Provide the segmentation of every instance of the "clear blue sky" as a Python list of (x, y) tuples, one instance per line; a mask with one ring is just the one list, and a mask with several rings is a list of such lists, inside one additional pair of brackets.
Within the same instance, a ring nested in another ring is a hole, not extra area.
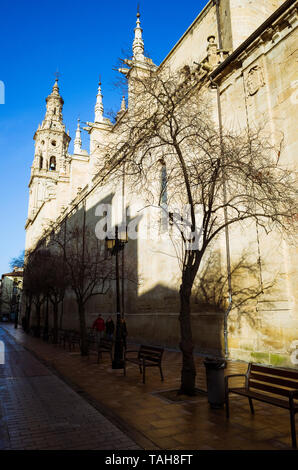
[[(33, 135), (45, 112), (45, 98), (50, 92), (55, 79), (54, 74), (58, 67), (61, 76), (59, 82), (60, 92), (64, 99), (64, 121), (73, 139), (78, 114), (83, 121), (92, 120), (97, 89), (98, 75), (102, 77), (105, 111), (120, 108), (121, 93), (114, 85), (118, 72), (112, 71), (123, 51), (131, 51), (136, 16), (137, 0), (116, 0), (109, 2), (101, 0), (90, 0), (86, 2), (71, 0), (50, 1), (46, 0), (15, 0), (2, 2), (1, 6), (0, 53), (0, 78), (5, 84), (5, 104), (0, 104), (1, 214), (0, 247), (0, 274), (8, 271), (9, 260), (20, 253), (24, 247), (25, 239), (24, 225), (27, 217), (28, 185), (34, 150)], [(145, 49), (156, 64), (160, 63), (206, 4), (208, 0), (158, 0), (142, 0), (140, 4), (141, 20)], [(85, 135), (83, 147), (89, 150), (88, 139)], [(73, 152), (73, 141), (69, 150)]]

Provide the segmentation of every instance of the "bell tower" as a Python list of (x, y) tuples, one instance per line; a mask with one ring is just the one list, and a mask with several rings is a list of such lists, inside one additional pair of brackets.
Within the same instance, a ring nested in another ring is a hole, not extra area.
[(70, 160), (68, 153), (68, 148), (71, 138), (65, 130), (62, 113), (64, 101), (59, 92), (58, 82), (58, 78), (56, 78), (51, 94), (46, 99), (46, 112), (44, 120), (35, 133), (34, 137), (35, 143), (35, 151), (33, 163), (31, 170), (31, 176), (29, 186), (29, 206), (28, 221), (33, 220), (43, 204), (46, 202), (56, 198), (58, 182), (68, 180)]

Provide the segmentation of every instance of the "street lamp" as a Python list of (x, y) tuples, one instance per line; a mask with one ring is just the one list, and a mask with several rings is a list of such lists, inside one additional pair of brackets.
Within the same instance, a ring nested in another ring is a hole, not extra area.
[(116, 312), (117, 316), (116, 331), (116, 336), (114, 352), (114, 359), (112, 362), (112, 369), (121, 369), (124, 367), (123, 356), (123, 348), (122, 331), (121, 318), (120, 295), (119, 270), (119, 252), (123, 249), (125, 244), (128, 241), (127, 236), (127, 229), (124, 234), (119, 237), (118, 226), (115, 226), (115, 238), (110, 238), (106, 237), (106, 248), (111, 254), (115, 256), (116, 260)]

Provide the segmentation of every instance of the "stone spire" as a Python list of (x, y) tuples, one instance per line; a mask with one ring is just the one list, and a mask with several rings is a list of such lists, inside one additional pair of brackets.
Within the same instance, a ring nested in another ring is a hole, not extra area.
[(57, 95), (55, 96), (59, 95), (60, 96), (59, 94), (58, 79), (57, 77), (55, 80), (55, 83), (54, 83), (51, 95)]
[[(135, 67), (145, 70), (156, 70), (157, 67), (150, 58), (144, 56), (144, 44), (142, 36), (143, 31), (140, 25), (140, 14), (138, 9), (137, 14), (136, 26), (134, 30), (134, 38), (132, 47), (133, 53), (132, 59), (124, 59), (123, 61), (129, 68), (122, 67), (118, 69), (119, 72), (125, 75), (129, 78), (129, 72)], [(130, 102), (130, 97), (128, 94), (128, 102)]]
[[(46, 99), (47, 106), (45, 118), (42, 127), (57, 127), (61, 126), (63, 121), (62, 110), (64, 102), (59, 92), (58, 82), (58, 78), (56, 78), (51, 93)], [(55, 126), (52, 124), (55, 123)]]
[(120, 111), (124, 111), (126, 110), (126, 106), (125, 97), (123, 94), (121, 105)]
[(125, 113), (126, 109), (126, 106), (125, 97), (123, 94), (121, 105), (121, 107), (117, 114), (117, 120)]
[(103, 96), (101, 90), (101, 80), (99, 79), (98, 91), (97, 96), (95, 108), (95, 123), (98, 123), (103, 122), (103, 110), (104, 112), (103, 106), (103, 102), (102, 100)]
[(81, 138), (80, 124), (80, 120), (78, 117), (78, 122), (77, 127), (76, 134), (74, 142), (74, 154), (80, 154), (81, 152), (82, 141)]
[(138, 10), (137, 14), (136, 27), (134, 30), (135, 34), (132, 48), (133, 50), (133, 59), (137, 61), (144, 61), (144, 43), (142, 37), (142, 31), (143, 31), (140, 25), (140, 14)]

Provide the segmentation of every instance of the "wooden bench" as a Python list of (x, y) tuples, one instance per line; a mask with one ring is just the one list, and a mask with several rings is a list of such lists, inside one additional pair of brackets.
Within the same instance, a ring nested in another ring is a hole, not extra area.
[(49, 329), (48, 336), (48, 341), (49, 343), (53, 343), (54, 333), (54, 328), (50, 328), (52, 329)]
[[(161, 378), (162, 382), (164, 379), (162, 371), (161, 363), (164, 350), (163, 348), (148, 346), (144, 345), (140, 345), (139, 350), (125, 350), (124, 355), (124, 374), (126, 377), (126, 362), (129, 362), (139, 366), (140, 373), (143, 373), (143, 382), (145, 385), (145, 371), (146, 367), (158, 367), (160, 371)], [(134, 357), (130, 357), (127, 355), (131, 353), (138, 353)]]
[[(48, 341), (54, 344), (55, 330), (56, 329), (52, 328), (49, 330)], [(62, 330), (58, 328), (56, 334), (56, 339), (57, 343), (55, 344), (59, 344), (61, 343), (61, 339), (63, 334), (63, 330)]]
[(112, 362), (112, 355), (113, 345), (113, 341), (108, 339), (101, 338), (99, 341), (97, 350), (98, 354), (97, 363), (99, 363), (99, 358), (101, 357), (102, 359), (102, 353), (108, 353), (110, 356)]
[(58, 332), (58, 343), (59, 345), (63, 344), (64, 349), (65, 347), (65, 345), (68, 338), (69, 332), (69, 330), (59, 329)]
[(71, 330), (72, 331), (69, 331), (66, 337), (66, 342), (67, 340), (69, 346), (69, 350), (70, 352), (72, 348), (75, 349), (76, 344), (81, 345), (81, 337), (79, 332)]
[[(296, 440), (295, 415), (298, 411), (298, 371), (274, 368), (250, 363), (247, 370), (246, 374), (236, 374), (225, 376), (225, 385), (226, 415), (229, 419), (229, 394), (233, 393), (247, 397), (249, 402), (251, 413), (254, 414), (253, 399), (289, 410), (290, 414), (290, 418), (292, 442), (292, 447), (297, 448)], [(229, 380), (234, 377), (241, 377), (245, 377), (245, 386), (238, 388), (229, 388)]]
[(97, 353), (97, 363), (99, 363), (100, 356), (102, 359), (102, 353), (108, 353), (110, 356), (112, 362), (113, 341), (111, 340), (106, 339), (102, 338), (100, 340), (99, 336), (91, 334), (88, 334), (88, 339), (89, 351), (96, 351)]

